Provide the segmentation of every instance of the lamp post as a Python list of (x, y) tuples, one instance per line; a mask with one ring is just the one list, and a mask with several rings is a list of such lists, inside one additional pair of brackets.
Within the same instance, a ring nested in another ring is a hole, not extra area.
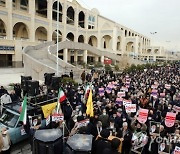
[(59, 29), (59, 1), (57, 1), (57, 48), (56, 55), (57, 53), (56, 58), (57, 58), (56, 61), (57, 61), (56, 70), (57, 71), (56, 74), (58, 77), (59, 73), (59, 61), (58, 63), (59, 56), (58, 58), (59, 54), (59, 48), (58, 50), (59, 46), (58, 44), (59, 40), (59, 35), (58, 37)]

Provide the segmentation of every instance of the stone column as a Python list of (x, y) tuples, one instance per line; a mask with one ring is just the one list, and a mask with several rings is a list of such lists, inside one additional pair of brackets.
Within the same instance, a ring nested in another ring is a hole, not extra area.
[(17, 11), (18, 10), (20, 10), (20, 0), (16, 0), (15, 3)]
[(117, 50), (117, 27), (115, 27), (113, 28), (113, 32), (112, 45), (112, 50), (115, 51)]
[(13, 30), (12, 15), (12, 3), (13, 5), (12, 0), (8, 1), (10, 2), (6, 2), (6, 7), (8, 11), (8, 21), (7, 36), (8, 41), (9, 40), (13, 40)]
[(104, 56), (101, 56), (101, 63), (104, 64)]
[(29, 33), (30, 37), (30, 41), (33, 42), (35, 42), (35, 12), (36, 14), (35, 9), (35, 0), (29, 0), (29, 13), (31, 17), (31, 21), (30, 25), (31, 23), (30, 28), (31, 26), (30, 31), (30, 35)]
[(46, 40), (51, 41), (52, 41), (52, 32), (53, 34), (52, 29), (52, 7), (53, 3), (52, 0), (47, 0), (47, 15), (49, 23), (48, 35), (48, 39)]
[(68, 49), (64, 49), (63, 54), (63, 59), (67, 64), (68, 58)]
[(78, 34), (79, 20), (79, 12), (78, 5), (75, 9), (74, 21), (75, 29), (76, 29), (74, 35), (74, 42), (78, 42)]
[(65, 25), (66, 24), (67, 16), (67, 1), (65, 0), (63, 6), (63, 8), (62, 13), (63, 11), (62, 21)]
[(97, 56), (95, 56), (95, 63), (98, 63), (99, 61), (99, 57)]
[(77, 64), (78, 60), (78, 50), (74, 50), (74, 63)]
[[(63, 9), (62, 11), (63, 13), (62, 22), (65, 26), (66, 22), (67, 18), (66, 20), (67, 14), (67, 1), (65, 0), (63, 5)], [(63, 32), (62, 37), (62, 41), (66, 41), (66, 26), (63, 27), (63, 31), (62, 34)]]
[(75, 28), (78, 28), (79, 24), (79, 10), (78, 6), (74, 9), (75, 11), (74, 18), (74, 22)]
[(88, 21), (89, 15), (88, 10), (85, 14), (85, 29), (88, 29)]
[(124, 31), (122, 31), (121, 40), (120, 47), (122, 54), (126, 53), (126, 44), (124, 43), (126, 43)]
[(137, 35), (134, 43), (134, 53), (137, 54), (138, 54), (138, 37)]
[(83, 61), (86, 65), (87, 63), (87, 50), (84, 50), (83, 57)]

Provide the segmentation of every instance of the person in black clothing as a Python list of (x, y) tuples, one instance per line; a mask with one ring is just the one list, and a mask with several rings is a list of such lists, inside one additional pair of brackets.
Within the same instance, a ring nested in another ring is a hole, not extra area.
[(70, 74), (70, 78), (74, 79), (73, 78), (73, 71), (71, 70)]
[(111, 145), (111, 149), (106, 148), (103, 152), (103, 154), (120, 154), (120, 152), (118, 152), (118, 149), (120, 145), (120, 140), (116, 138), (114, 138), (113, 140), (112, 138)]
[(12, 102), (17, 102), (19, 99), (15, 92), (16, 91), (11, 91), (10, 95)]
[(98, 137), (98, 138), (94, 143), (93, 147), (92, 154), (103, 154), (103, 151), (106, 149), (104, 148), (111, 149), (111, 143), (108, 139), (108, 138), (110, 134), (109, 130), (105, 129), (103, 129), (100, 134), (102, 136)]
[(122, 139), (123, 143), (122, 148), (122, 154), (129, 154), (131, 147), (132, 132), (128, 129), (128, 123), (126, 122), (123, 123), (123, 128), (118, 131), (116, 136)]

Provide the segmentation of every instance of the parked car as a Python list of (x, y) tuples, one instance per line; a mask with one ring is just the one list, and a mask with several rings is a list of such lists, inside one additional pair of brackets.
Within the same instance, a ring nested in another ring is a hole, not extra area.
[[(4, 127), (6, 127), (8, 130), (12, 144), (14, 144), (24, 140), (28, 138), (29, 136), (29, 134), (26, 134), (26, 133), (22, 124), (23, 123), (19, 121), (20, 116), (20, 112), (21, 102), (17, 102), (15, 103), (11, 103), (4, 105), (3, 110), (3, 112), (0, 118), (0, 129)], [(42, 114), (42, 110), (37, 110), (37, 108), (27, 105), (27, 115), (33, 115)], [(42, 124), (41, 126), (42, 128), (45, 127), (45, 119), (42, 120)], [(40, 112), (38, 114), (37, 111)], [(43, 119), (43, 114), (42, 117)]]

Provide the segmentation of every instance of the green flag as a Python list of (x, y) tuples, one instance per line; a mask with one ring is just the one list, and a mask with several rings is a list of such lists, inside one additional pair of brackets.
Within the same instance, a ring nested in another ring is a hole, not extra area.
[(27, 96), (25, 96), (21, 106), (20, 117), (19, 121), (22, 121), (24, 125), (26, 125), (27, 117)]

